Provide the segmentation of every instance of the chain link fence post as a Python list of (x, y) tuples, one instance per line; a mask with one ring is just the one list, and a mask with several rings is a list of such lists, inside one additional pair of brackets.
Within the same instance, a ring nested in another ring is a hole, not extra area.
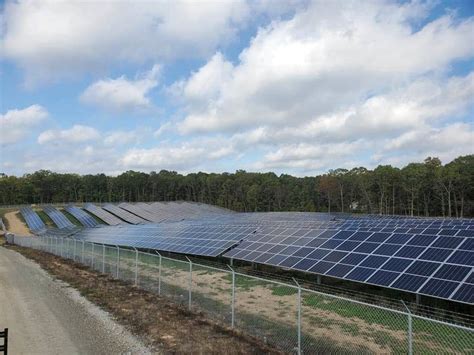
[(138, 250), (135, 248), (134, 247), (135, 253), (135, 279), (134, 283), (136, 287), (138, 284)]
[(84, 258), (85, 244), (84, 240), (82, 240), (82, 244), (81, 259), (81, 263), (84, 264)]
[(118, 246), (116, 246), (117, 250), (117, 262), (116, 260), (117, 265), (115, 266), (117, 266), (116, 271), (116, 278), (119, 279), (120, 260), (120, 247)]
[(102, 244), (102, 273), (105, 273), (105, 244)]
[(188, 309), (191, 310), (192, 304), (192, 261), (186, 256), (187, 261), (188, 259), (189, 265), (189, 280), (188, 305)]
[(77, 239), (74, 239), (74, 249), (73, 256), (73, 260), (76, 261), (76, 251), (77, 243)]
[(91, 268), (94, 270), (95, 253), (95, 243), (92, 243), (92, 251), (91, 264)]
[(232, 280), (231, 299), (231, 327), (234, 328), (235, 326), (235, 272), (233, 268), (231, 266), (227, 265), (230, 270), (231, 270), (232, 274)]
[(408, 330), (407, 338), (408, 336), (408, 355), (413, 355), (413, 334), (412, 319), (412, 315), (410, 310), (406, 304), (402, 299), (401, 302), (405, 308), (407, 312), (408, 322), (408, 327), (407, 332)]
[(157, 251), (155, 251), (156, 253), (159, 257), (159, 262), (158, 279), (158, 295), (162, 296), (161, 295), (161, 283), (162, 265), (162, 258), (161, 254)]
[(297, 355), (301, 355), (302, 352), (301, 347), (301, 334), (302, 328), (302, 314), (301, 293), (301, 286), (293, 276), (293, 281), (294, 281), (298, 288), (297, 299)]

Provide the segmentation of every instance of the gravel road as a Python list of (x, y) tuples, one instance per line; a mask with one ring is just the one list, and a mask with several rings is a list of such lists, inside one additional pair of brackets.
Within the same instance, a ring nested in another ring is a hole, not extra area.
[(9, 353), (14, 354), (146, 354), (150, 352), (140, 341), (111, 319), (108, 314), (82, 297), (77, 291), (60, 281), (54, 280), (36, 264), (16, 252), (0, 247), (0, 328), (9, 327)]

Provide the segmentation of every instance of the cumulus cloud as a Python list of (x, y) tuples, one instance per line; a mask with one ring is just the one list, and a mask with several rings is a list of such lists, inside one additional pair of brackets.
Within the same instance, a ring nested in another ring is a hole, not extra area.
[(234, 146), (225, 143), (226, 139), (214, 138), (215, 139), (206, 138), (204, 139), (198, 139), (183, 143), (164, 144), (154, 148), (146, 149), (131, 149), (126, 152), (120, 160), (122, 166), (127, 169), (132, 168), (138, 169), (153, 170), (168, 169), (181, 171), (201, 167), (203, 163), (221, 159), (228, 157), (235, 153)]
[[(171, 60), (184, 57), (202, 58), (212, 53), (218, 45), (229, 42), (242, 27), (255, 16), (272, 8), (271, 4), (241, 0), (229, 1), (212, 1), (196, 2), (188, 0), (181, 0), (169, 2), (155, 1), (94, 1), (90, 2), (45, 0), (39, 2), (24, 0), (7, 2), (4, 8), (4, 20), (6, 31), (4, 35), (4, 50), (6, 57), (18, 63), (26, 72), (27, 81), (31, 83), (59, 78), (93, 70), (101, 70), (117, 63), (136, 63), (140, 64), (151, 61)], [(288, 8), (274, 8), (272, 12), (288, 11)]]
[[(354, 104), (375, 93), (385, 92), (421, 76), (445, 71), (451, 62), (474, 57), (474, 46), (470, 41), (474, 28), (474, 19), (457, 20), (451, 15), (446, 15), (429, 22), (416, 32), (412, 23), (414, 14), (426, 17), (425, 8), (419, 9), (416, 4), (401, 5), (384, 2), (367, 2), (357, 5), (345, 1), (328, 3), (312, 2), (308, 9), (297, 14), (292, 19), (274, 22), (269, 26), (260, 30), (249, 46), (239, 55), (239, 63), (233, 66), (222, 58), (210, 60), (204, 67), (191, 75), (187, 82), (181, 85), (183, 98), (190, 97), (186, 90), (204, 73), (209, 77), (222, 77), (220, 83), (199, 100), (206, 105), (195, 106), (193, 97), (189, 98), (186, 116), (180, 127), (183, 133), (218, 131), (228, 131), (260, 125), (284, 126), (289, 123), (301, 123)], [(222, 76), (223, 66), (227, 69)]]
[(43, 121), (48, 117), (48, 113), (46, 109), (39, 105), (32, 105), (24, 109), (15, 109), (7, 111), (5, 114), (0, 115), (0, 129), (1, 133), (0, 138), (0, 144), (5, 145), (15, 143), (27, 136), (31, 129)]
[(79, 125), (75, 125), (69, 129), (61, 130), (54, 130), (56, 129), (47, 130), (41, 133), (38, 138), (38, 143), (41, 144), (56, 144), (54, 145), (73, 143), (81, 143), (96, 140), (100, 138), (100, 134), (95, 128), (87, 126)]
[(144, 110), (151, 107), (151, 103), (149, 97), (147, 96), (150, 91), (158, 85), (158, 78), (160, 71), (160, 66), (155, 65), (151, 70), (135, 80), (129, 80), (124, 76), (114, 79), (110, 79), (100, 80), (92, 84), (84, 91), (80, 97), (81, 102), (91, 105), (99, 107), (106, 110), (116, 112), (130, 110)]

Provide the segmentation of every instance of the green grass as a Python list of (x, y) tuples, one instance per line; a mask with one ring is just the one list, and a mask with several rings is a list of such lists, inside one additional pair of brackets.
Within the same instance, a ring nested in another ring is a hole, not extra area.
[(272, 295), (279, 296), (288, 296), (293, 295), (298, 293), (298, 290), (294, 288), (283, 286), (276, 286), (272, 287)]
[(63, 209), (61, 209), (60, 212), (62, 212), (66, 217), (72, 223), (76, 226), (83, 227), (82, 223), (81, 223), (71, 214), (65, 210)]
[(43, 211), (41, 210), (37, 210), (35, 211), (46, 226), (55, 227), (55, 225), (48, 215)]
[[(255, 287), (260, 286), (264, 287), (269, 285), (269, 283), (265, 281), (248, 277), (240, 276), (242, 275), (237, 275), (235, 279), (235, 286), (244, 290), (247, 291)], [(221, 277), (232, 285), (232, 274), (227, 275)]]

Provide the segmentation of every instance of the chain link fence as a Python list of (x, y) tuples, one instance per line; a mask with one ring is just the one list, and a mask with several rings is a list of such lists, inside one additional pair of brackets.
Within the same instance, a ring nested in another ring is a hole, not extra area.
[(296, 280), (291, 284), (240, 273), (229, 267), (225, 268), (204, 265), (188, 260), (180, 260), (130, 249), (86, 242), (70, 238), (52, 237), (16, 237), (8, 235), (8, 242), (45, 251), (84, 264), (98, 271), (129, 282), (139, 287), (159, 294), (195, 311), (202, 311), (223, 324), (261, 339), (265, 343), (276, 347), (287, 353), (301, 354), (330, 353), (378, 354), (382, 353), (399, 354), (474, 354), (474, 329), (469, 325), (454, 324), (410, 312), (409, 306), (405, 311), (375, 305), (344, 297), (307, 289), (300, 286)]

